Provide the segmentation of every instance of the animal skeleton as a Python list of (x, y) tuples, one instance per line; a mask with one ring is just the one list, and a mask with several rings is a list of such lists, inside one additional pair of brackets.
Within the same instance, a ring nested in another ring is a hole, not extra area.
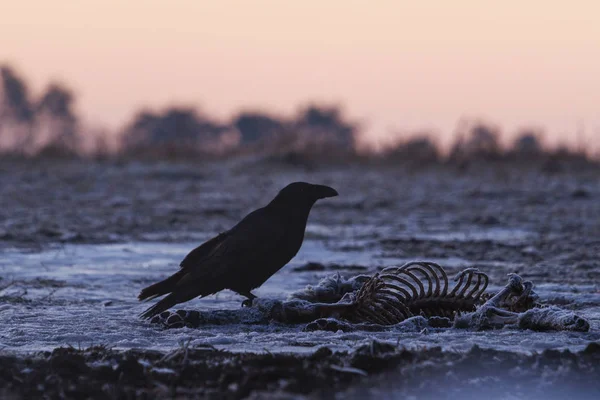
[(458, 313), (474, 311), (488, 285), (488, 276), (474, 268), (467, 269), (459, 273), (455, 278), (456, 284), (449, 293), (448, 277), (442, 267), (435, 263), (429, 262), (411, 262), (399, 267), (389, 267), (376, 274), (359, 290), (345, 318), (352, 322), (366, 322), (387, 325), (395, 324), (415, 315), (422, 315), (428, 317), (435, 316), (451, 318)]
[[(240, 310), (223, 310), (216, 313), (200, 313), (196, 311), (179, 311), (172, 313), (165, 311), (151, 320), (169, 327), (197, 326), (201, 324), (246, 323), (267, 323), (272, 320), (289, 324), (310, 323), (312, 328), (322, 325), (315, 322), (333, 318), (353, 324), (388, 326), (396, 325), (412, 317), (421, 316), (428, 318), (447, 319), (449, 327), (451, 319), (457, 327), (497, 328), (506, 325), (522, 325), (523, 312), (539, 306), (532, 284), (515, 274), (509, 274), (509, 282), (503, 289), (484, 303), (485, 291), (489, 282), (488, 276), (475, 268), (467, 268), (454, 277), (455, 284), (450, 290), (448, 276), (441, 266), (433, 262), (415, 261), (399, 267), (388, 267), (370, 277), (362, 275), (340, 284), (333, 290), (328, 290), (327, 302), (311, 302), (305, 292), (295, 296), (302, 298), (285, 301), (256, 299), (250, 309)], [(537, 313), (534, 320), (543, 329), (589, 330), (589, 324), (584, 319), (560, 309), (560, 316), (566, 323), (555, 321), (558, 314), (551, 312)], [(315, 295), (315, 288), (309, 287), (311, 295)], [(336, 280), (330, 280), (329, 284), (336, 284)]]

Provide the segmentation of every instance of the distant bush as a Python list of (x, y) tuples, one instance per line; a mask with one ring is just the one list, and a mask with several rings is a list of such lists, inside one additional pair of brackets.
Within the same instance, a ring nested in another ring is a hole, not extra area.
[(544, 149), (543, 140), (544, 132), (540, 129), (530, 128), (520, 129), (515, 138), (504, 152), (504, 157), (507, 162), (517, 163), (523, 165), (533, 164), (538, 165), (545, 162), (548, 155), (548, 152)]
[(222, 151), (218, 147), (222, 135), (228, 131), (229, 127), (198, 113), (193, 108), (184, 108), (172, 107), (161, 113), (155, 113), (148, 111), (139, 112), (125, 129), (122, 134), (122, 153), (127, 156), (160, 157), (161, 155), (168, 158), (188, 158), (198, 154)]
[(48, 151), (47, 148), (51, 148), (55, 149), (62, 154), (78, 154), (80, 147), (81, 135), (78, 118), (74, 111), (74, 96), (70, 90), (59, 84), (54, 83), (49, 85), (36, 106), (36, 134), (31, 143), (38, 152)]
[(240, 133), (240, 145), (266, 144), (271, 141), (276, 140), (287, 134), (290, 129), (290, 122), (264, 113), (256, 112), (242, 112), (233, 118), (232, 125)]
[(296, 134), (298, 149), (302, 149), (307, 147), (316, 149), (322, 147), (327, 151), (332, 150), (342, 153), (353, 153), (355, 146), (355, 136), (359, 129), (358, 123), (346, 120), (340, 108), (335, 106), (320, 106), (313, 104), (300, 110), (292, 123), (292, 129)]
[(455, 140), (450, 150), (448, 157), (449, 162), (459, 164), (475, 160), (482, 161), (496, 161), (502, 159), (503, 153), (499, 140), (501, 132), (499, 128), (491, 124), (480, 121), (466, 122), (463, 127), (457, 132)]
[(74, 97), (71, 91), (63, 85), (56, 83), (51, 83), (37, 100), (30, 98), (27, 86), (22, 78), (18, 76), (10, 66), (0, 66), (1, 83), (0, 88), (0, 149), (4, 152), (10, 152), (20, 154), (33, 155), (41, 153), (48, 154), (75, 155), (79, 150), (80, 135), (78, 118), (74, 110)]
[(382, 158), (388, 162), (396, 164), (409, 164), (412, 166), (425, 166), (438, 164), (442, 158), (442, 154), (434, 140), (428, 134), (419, 134), (401, 141), (385, 150), (382, 154)]
[(3, 152), (13, 152), (22, 153), (28, 140), (33, 134), (34, 121), (35, 117), (34, 107), (31, 102), (28, 89), (23, 79), (9, 66), (0, 66), (0, 150)]
[(509, 151), (515, 154), (520, 155), (539, 155), (543, 153), (542, 138), (543, 134), (542, 134), (541, 130), (527, 129), (520, 132), (514, 141)]
[(581, 149), (577, 150), (570, 149), (565, 146), (560, 146), (554, 149), (551, 149), (542, 154), (544, 161), (542, 167), (542, 171), (549, 173), (569, 172), (593, 169), (600, 169), (600, 160), (591, 158), (590, 156)]

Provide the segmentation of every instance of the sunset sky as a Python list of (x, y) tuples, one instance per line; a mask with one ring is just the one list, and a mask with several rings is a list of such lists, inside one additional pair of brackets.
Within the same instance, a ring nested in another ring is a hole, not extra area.
[(349, 116), (365, 121), (370, 141), (385, 140), (390, 133), (433, 128), (442, 134), (452, 133), (460, 117), (481, 117), (501, 125), (509, 135), (519, 126), (543, 126), (552, 141), (583, 128), (584, 138), (600, 147), (600, 3), (596, 0), (500, 0), (409, 1), (393, 0), (61, 0), (0, 0), (0, 62), (10, 62), (31, 84), (36, 93), (50, 80), (60, 80), (73, 88), (78, 97), (78, 108), (89, 124), (101, 124), (113, 129), (123, 126), (142, 105), (159, 109), (171, 104), (194, 105), (224, 119), (240, 109), (262, 109), (289, 114), (309, 100), (342, 103)]

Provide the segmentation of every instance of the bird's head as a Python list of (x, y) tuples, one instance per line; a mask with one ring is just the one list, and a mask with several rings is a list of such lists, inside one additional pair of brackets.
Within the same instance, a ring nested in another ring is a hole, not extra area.
[(279, 204), (283, 203), (295, 205), (308, 205), (310, 208), (317, 200), (325, 198), (337, 196), (338, 192), (334, 189), (328, 186), (312, 184), (304, 182), (295, 182), (288, 185), (281, 190), (272, 202)]

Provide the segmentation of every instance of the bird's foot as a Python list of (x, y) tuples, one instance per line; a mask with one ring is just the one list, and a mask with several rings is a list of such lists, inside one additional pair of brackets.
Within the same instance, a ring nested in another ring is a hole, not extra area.
[(255, 295), (248, 291), (247, 292), (239, 291), (238, 293), (243, 296), (247, 298), (247, 299), (242, 302), (241, 307), (252, 307), (253, 301), (256, 297)]
[(154, 324), (159, 324), (166, 328), (184, 328), (182, 327), (197, 328), (202, 322), (202, 317), (199, 311), (194, 311), (178, 310), (175, 312), (167, 310), (153, 317), (150, 322)]

